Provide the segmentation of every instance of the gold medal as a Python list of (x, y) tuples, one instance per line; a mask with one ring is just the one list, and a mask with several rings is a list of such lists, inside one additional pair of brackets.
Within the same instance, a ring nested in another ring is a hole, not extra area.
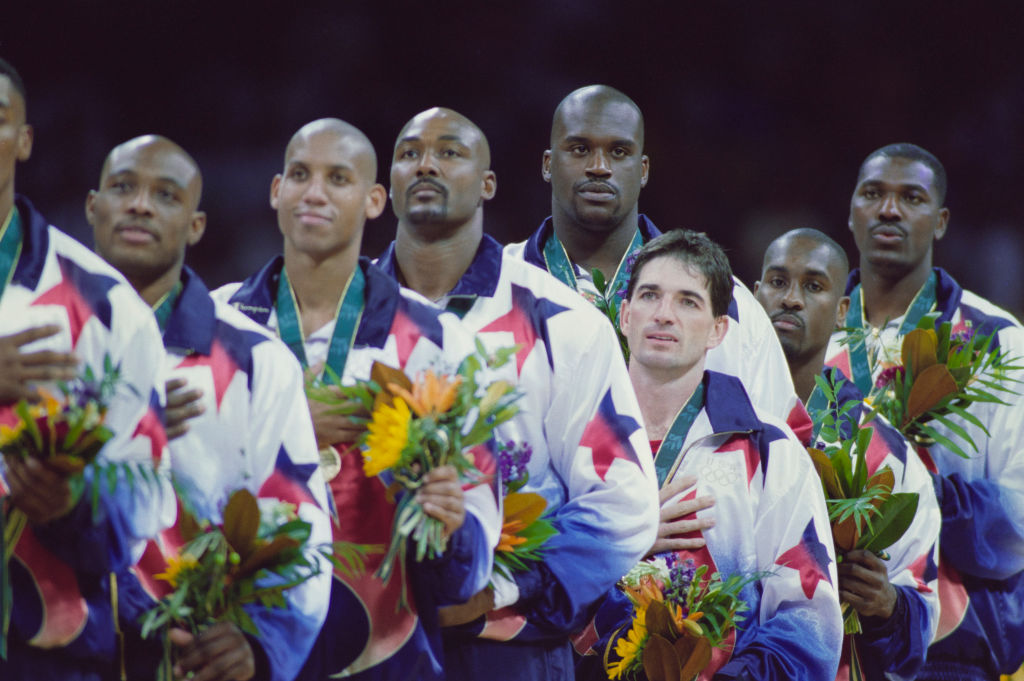
[(328, 482), (338, 475), (341, 469), (341, 459), (335, 448), (330, 445), (319, 450), (320, 466), (324, 479)]

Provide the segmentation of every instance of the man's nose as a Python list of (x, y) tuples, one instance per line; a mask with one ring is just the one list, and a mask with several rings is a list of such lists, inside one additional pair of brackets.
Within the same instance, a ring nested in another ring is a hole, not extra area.
[(427, 152), (421, 155), (417, 167), (417, 176), (437, 176), (439, 172), (436, 158), (433, 153)]
[(135, 191), (128, 207), (130, 212), (137, 214), (151, 215), (153, 211), (153, 207), (149, 191), (144, 188), (140, 188)]
[(791, 309), (803, 309), (804, 305), (802, 291), (799, 282), (794, 282), (787, 286), (787, 287), (782, 299), (783, 308)]
[(887, 193), (884, 197), (881, 205), (879, 209), (879, 217), (884, 220), (897, 221), (903, 218), (900, 208), (898, 198), (894, 193)]
[(609, 158), (605, 151), (601, 149), (596, 149), (590, 157), (590, 161), (587, 166), (586, 171), (588, 175), (598, 177), (609, 177), (611, 174), (611, 167)]

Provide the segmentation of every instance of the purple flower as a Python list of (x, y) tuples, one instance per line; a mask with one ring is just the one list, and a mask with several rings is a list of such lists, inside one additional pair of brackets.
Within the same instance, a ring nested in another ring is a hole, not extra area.
[(896, 365), (886, 368), (881, 372), (875, 384), (875, 388), (884, 388), (895, 381), (897, 375), (901, 378), (905, 376), (906, 370), (904, 366), (900, 365)]
[(507, 495), (511, 486), (513, 492), (523, 486), (528, 476), (527, 466), (532, 456), (532, 447), (527, 443), (518, 444), (511, 440), (504, 443), (499, 443), (498, 450), (498, 468), (502, 479), (503, 495)]

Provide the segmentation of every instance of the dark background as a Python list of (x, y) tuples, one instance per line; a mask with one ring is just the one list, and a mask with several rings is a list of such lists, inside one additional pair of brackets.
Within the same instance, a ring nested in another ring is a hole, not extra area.
[[(490, 139), (500, 189), (486, 210), (488, 231), (502, 241), (522, 240), (550, 213), (550, 194), (539, 173), (554, 107), (564, 95), (582, 85), (603, 81), (634, 97), (646, 115), (651, 181), (641, 196), (641, 207), (661, 228), (688, 227), (706, 231), (728, 247), (735, 270), (750, 285), (756, 278), (767, 241), (790, 227), (813, 226), (832, 234), (855, 255), (845, 222), (859, 162), (876, 147), (895, 141), (913, 141), (936, 153), (950, 174), (951, 231), (937, 249), (937, 261), (967, 286), (1020, 314), (1024, 309), (1021, 283), (1024, 159), (1024, 3), (724, 2), (705, 4), (525, 0), (517, 3), (257, 2), (22, 2), (0, 8), (0, 53), (22, 72), (28, 87), (30, 121), (37, 127), (33, 158), (18, 169), (17, 185), (51, 220), (89, 244), (91, 240), (82, 209), (86, 190), (95, 186), (103, 158), (111, 146), (141, 133), (163, 133), (192, 152), (204, 171), (209, 230), (188, 258), (212, 287), (245, 276), (281, 247), (274, 215), (267, 202), (270, 179), (280, 168), (286, 140), (303, 122), (336, 115), (365, 130), (381, 154), (380, 180), (387, 184), (390, 150), (399, 128), (414, 114), (435, 104), (455, 108), (477, 122)], [(363, 252), (376, 256), (395, 234), (391, 210), (367, 226)]]

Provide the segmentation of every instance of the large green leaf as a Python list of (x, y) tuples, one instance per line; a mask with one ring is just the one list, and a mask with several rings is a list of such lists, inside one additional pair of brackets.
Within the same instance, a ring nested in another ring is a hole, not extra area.
[(918, 493), (897, 493), (891, 495), (880, 507), (877, 515), (873, 520), (873, 532), (861, 538), (860, 548), (877, 553), (892, 545), (905, 533), (912, 523), (917, 509), (919, 498)]

